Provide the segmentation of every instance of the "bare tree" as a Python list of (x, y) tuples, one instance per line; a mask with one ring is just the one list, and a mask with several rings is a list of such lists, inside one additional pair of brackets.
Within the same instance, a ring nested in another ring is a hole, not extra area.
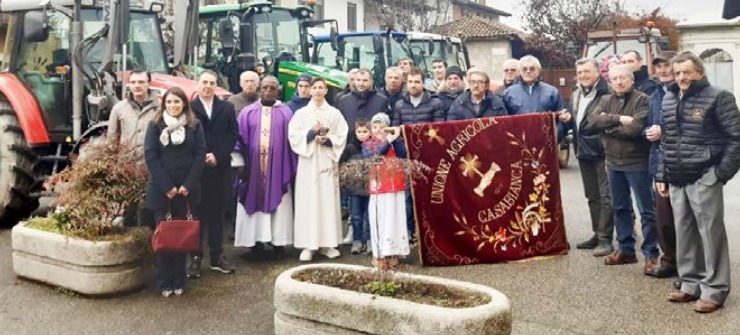
[(375, 17), (383, 28), (391, 28), (402, 31), (428, 31), (433, 27), (448, 22), (451, 16), (452, 0), (364, 0), (366, 13)]

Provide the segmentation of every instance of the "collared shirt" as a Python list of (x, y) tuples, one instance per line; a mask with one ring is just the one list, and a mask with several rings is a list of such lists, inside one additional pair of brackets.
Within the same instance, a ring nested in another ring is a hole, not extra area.
[(211, 101), (206, 101), (199, 96), (199, 98), (204, 107), (206, 113), (209, 119), (212, 117), (213, 99), (209, 100)]

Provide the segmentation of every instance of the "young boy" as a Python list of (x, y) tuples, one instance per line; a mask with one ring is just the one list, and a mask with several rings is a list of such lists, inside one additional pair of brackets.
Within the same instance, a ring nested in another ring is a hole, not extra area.
[[(369, 201), (369, 196), (366, 190), (350, 189), (350, 200), (351, 220), (353, 235), (353, 241), (351, 249), (351, 254), (358, 254), (367, 251), (367, 242), (369, 239), (368, 214), (367, 210)], [(370, 120), (363, 118), (359, 118), (355, 123), (355, 134), (358, 140), (363, 143), (371, 137)], [(358, 160), (363, 158), (361, 152), (349, 158), (352, 160)]]

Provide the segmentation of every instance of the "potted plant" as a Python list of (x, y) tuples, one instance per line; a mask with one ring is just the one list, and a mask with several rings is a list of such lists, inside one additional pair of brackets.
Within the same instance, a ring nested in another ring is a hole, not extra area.
[(142, 262), (149, 253), (150, 230), (144, 227), (128, 228), (116, 223), (128, 208), (143, 198), (148, 173), (142, 159), (126, 146), (98, 144), (85, 146), (85, 159), (78, 159), (72, 166), (49, 178), (45, 187), (58, 195), (56, 210), (44, 217), (34, 217), (15, 226), (12, 232), (13, 267), (16, 275), (60, 287), (86, 295), (101, 295), (128, 291), (141, 286), (147, 281), (147, 271)]

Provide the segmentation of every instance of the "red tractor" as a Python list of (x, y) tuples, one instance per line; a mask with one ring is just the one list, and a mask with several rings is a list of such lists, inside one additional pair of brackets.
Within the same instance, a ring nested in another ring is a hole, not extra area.
[[(0, 225), (9, 226), (32, 212), (38, 205), (43, 183), (48, 176), (60, 171), (70, 164), (70, 154), (76, 152), (82, 144), (105, 133), (108, 116), (113, 105), (124, 96), (126, 75), (132, 70), (146, 70), (152, 73), (151, 89), (161, 93), (174, 85), (193, 95), (196, 83), (188, 79), (171, 76), (163, 42), (158, 13), (162, 11), (164, 4), (155, 0), (85, 0), (83, 5), (82, 0), (0, 0), (0, 11), (10, 14), (0, 81)], [(222, 96), (230, 94), (222, 89), (218, 94)]]

